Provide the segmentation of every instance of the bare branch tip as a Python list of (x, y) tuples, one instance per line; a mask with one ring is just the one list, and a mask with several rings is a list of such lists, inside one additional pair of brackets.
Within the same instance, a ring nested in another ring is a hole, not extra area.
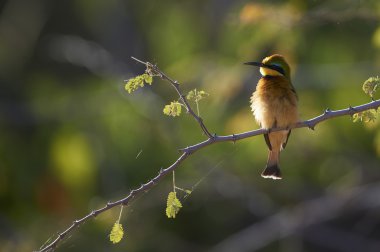
[(132, 59), (142, 64), (147, 65), (149, 64), (149, 62), (145, 62), (141, 60), (136, 58), (136, 57), (131, 56)]

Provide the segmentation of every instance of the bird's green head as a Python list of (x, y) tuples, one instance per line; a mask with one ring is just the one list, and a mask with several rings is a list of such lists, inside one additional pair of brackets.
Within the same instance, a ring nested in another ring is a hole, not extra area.
[(262, 62), (248, 62), (244, 64), (258, 66), (260, 67), (260, 73), (264, 76), (283, 76), (289, 79), (290, 79), (290, 68), (288, 64), (283, 56), (278, 54), (275, 54), (264, 58)]

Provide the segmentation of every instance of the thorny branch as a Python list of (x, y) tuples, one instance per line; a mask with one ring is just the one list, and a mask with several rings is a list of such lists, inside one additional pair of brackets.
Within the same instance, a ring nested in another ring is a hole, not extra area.
[[(195, 114), (188, 102), (186, 98), (182, 93), (179, 87), (179, 83), (162, 72), (156, 65), (133, 58), (135, 60), (145, 65), (152, 73), (169, 82), (177, 92), (186, 107), (188, 112), (193, 116), (198, 123), (205, 134), (207, 135), (208, 139), (193, 145), (180, 149), (182, 153), (177, 160), (165, 169), (161, 169), (157, 175), (146, 183), (141, 185), (138, 189), (131, 190), (127, 196), (119, 200), (112, 202), (108, 202), (104, 207), (94, 210), (80, 219), (75, 220), (67, 229), (57, 235), (54, 240), (41, 248), (38, 252), (53, 251), (57, 246), (57, 245), (75, 229), (91, 218), (93, 218), (106, 211), (117, 206), (122, 205), (126, 206), (137, 196), (148, 191), (158, 183), (167, 175), (176, 169), (181, 163), (198, 150), (210, 145), (221, 142), (234, 142), (251, 137), (268, 133), (268, 129), (259, 129), (236, 134), (220, 136), (216, 135), (211, 135), (200, 117)], [(317, 124), (330, 119), (346, 115), (351, 115), (371, 109), (377, 109), (380, 105), (380, 100), (373, 100), (371, 102), (357, 106), (335, 111), (328, 109), (326, 109), (324, 113), (314, 118), (300, 122), (287, 128), (282, 127), (269, 129), (272, 132), (287, 129), (303, 128), (307, 127), (313, 130)]]
[(180, 88), (180, 84), (178, 81), (171, 78), (164, 73), (155, 65), (149, 62), (145, 62), (138, 59), (134, 57), (131, 58), (135, 60), (138, 62), (143, 64), (147, 66), (147, 71), (153, 76), (157, 76), (164, 80), (168, 81), (176, 91), (184, 105), (185, 105), (187, 112), (196, 120), (206, 136), (209, 138), (213, 137), (208, 130), (203, 122), (202, 118), (198, 116), (190, 106), (188, 101), (181, 91)]

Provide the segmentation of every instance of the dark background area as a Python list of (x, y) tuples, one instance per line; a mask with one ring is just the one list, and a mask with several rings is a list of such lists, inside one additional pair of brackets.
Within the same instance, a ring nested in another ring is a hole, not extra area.
[[(371, 101), (360, 89), (366, 78), (379, 75), (380, 59), (380, 3), (376, 1), (301, 1), (209, 1), (97, 0), (89, 1), (7, 0), (0, 3), (0, 251), (34, 251), (79, 218), (109, 201), (119, 199), (157, 174), (160, 168), (168, 166), (178, 158), (178, 149), (205, 139), (195, 121), (186, 113), (177, 119), (162, 114), (163, 106), (179, 98), (170, 85), (156, 78), (153, 84), (128, 95), (124, 88), (124, 80), (144, 72), (144, 66), (132, 60), (131, 56), (157, 64), (164, 72), (181, 83), (182, 89), (186, 92), (195, 88), (205, 90), (210, 96), (200, 102), (200, 112), (210, 131), (219, 134), (233, 134), (258, 128), (249, 109), (249, 98), (260, 76), (258, 70), (241, 64), (247, 61), (258, 61), (273, 53), (283, 54), (291, 65), (293, 83), (298, 92), (301, 119), (314, 118), (327, 108), (340, 109)], [(280, 181), (267, 180), (259, 177), (268, 156), (264, 140), (261, 136), (237, 142), (213, 145), (193, 155), (176, 172), (176, 185), (189, 190), (197, 184), (189, 198), (179, 194), (183, 207), (175, 220), (165, 217), (166, 197), (172, 186), (170, 177), (124, 209), (121, 221), (125, 229), (125, 238), (117, 245), (110, 243), (108, 235), (119, 214), (119, 207), (102, 214), (82, 226), (60, 245), (58, 251), (380, 251), (380, 138), (379, 121), (372, 123), (356, 123), (348, 116), (323, 122), (313, 131), (305, 128), (294, 130), (281, 160), (284, 179)]]

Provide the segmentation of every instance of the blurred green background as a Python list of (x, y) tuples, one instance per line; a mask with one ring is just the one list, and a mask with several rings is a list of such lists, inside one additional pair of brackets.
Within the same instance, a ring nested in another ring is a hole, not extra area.
[[(369, 102), (369, 98), (361, 90), (361, 85), (369, 76), (378, 76), (380, 64), (380, 1), (269, 0), (255, 1), (176, 0), (153, 1), (97, 0), (87, 1), (9, 0), (0, 2), (0, 251), (34, 251), (80, 217), (112, 200), (125, 196), (132, 189), (147, 181), (178, 158), (178, 149), (205, 139), (195, 121), (186, 113), (179, 118), (170, 118), (162, 114), (163, 106), (178, 98), (172, 88), (165, 82), (155, 79), (154, 84), (129, 95), (124, 89), (123, 80), (144, 72), (144, 67), (132, 60), (132, 56), (155, 63), (170, 76), (179, 81), (184, 92), (196, 88), (205, 90), (211, 95), (200, 103), (201, 114), (210, 131), (219, 134), (233, 134), (257, 128), (249, 107), (249, 98), (260, 76), (258, 70), (241, 64), (246, 61), (259, 60), (273, 53), (283, 54), (292, 66), (292, 80), (298, 92), (301, 119), (308, 119), (321, 114), (326, 108), (340, 109)], [(189, 197), (180, 196), (184, 206), (175, 220), (165, 218), (166, 196), (172, 188), (170, 176), (123, 210), (122, 222), (127, 236), (117, 245), (110, 244), (108, 235), (119, 214), (120, 207), (107, 212), (81, 226), (56, 251), (279, 251), (286, 252), (309, 251), (380, 251), (380, 137), (379, 122), (365, 124), (355, 123), (348, 116), (324, 122), (313, 131), (304, 128), (294, 130), (281, 161), (284, 179), (280, 181), (265, 180), (259, 177), (268, 155), (264, 140), (261, 136), (234, 143), (223, 143), (211, 146), (190, 157), (176, 172), (177, 186), (188, 189), (197, 185)]]

